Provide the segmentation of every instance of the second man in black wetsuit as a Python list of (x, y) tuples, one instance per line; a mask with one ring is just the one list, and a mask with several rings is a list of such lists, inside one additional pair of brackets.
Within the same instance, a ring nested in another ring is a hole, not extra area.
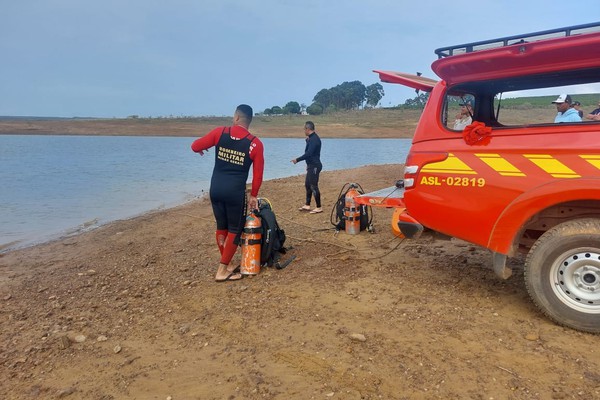
[[(290, 161), (295, 164), (300, 161), (306, 161), (307, 167), (307, 173), (305, 181), (306, 195), (306, 199), (305, 204), (298, 210), (305, 211), (310, 211), (311, 214), (322, 213), (321, 198), (318, 183), (319, 179), (319, 175), (322, 169), (322, 164), (320, 159), (321, 145), (321, 141), (315, 130), (315, 124), (311, 121), (307, 121), (304, 126), (304, 130), (306, 137), (306, 142), (305, 151), (303, 155)], [(311, 200), (314, 195), (316, 207), (311, 210)]]

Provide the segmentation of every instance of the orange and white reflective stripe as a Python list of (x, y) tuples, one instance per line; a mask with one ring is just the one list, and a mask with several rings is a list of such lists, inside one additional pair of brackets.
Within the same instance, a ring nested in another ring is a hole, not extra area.
[(485, 153), (474, 154), (489, 166), (503, 176), (525, 176), (525, 174), (507, 160), (498, 154)]

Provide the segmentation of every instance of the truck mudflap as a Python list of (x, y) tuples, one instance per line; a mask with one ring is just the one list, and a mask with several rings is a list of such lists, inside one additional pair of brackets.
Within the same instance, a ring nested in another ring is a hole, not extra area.
[(506, 266), (507, 256), (503, 254), (499, 253), (493, 252), (493, 269), (495, 274), (500, 278), (504, 280), (508, 279), (512, 274), (512, 270)]

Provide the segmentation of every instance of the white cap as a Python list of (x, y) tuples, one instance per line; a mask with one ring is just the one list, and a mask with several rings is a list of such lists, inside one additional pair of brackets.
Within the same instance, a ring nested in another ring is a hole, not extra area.
[(566, 102), (570, 104), (572, 103), (572, 101), (571, 97), (567, 94), (561, 94), (556, 100), (551, 103), (564, 103)]

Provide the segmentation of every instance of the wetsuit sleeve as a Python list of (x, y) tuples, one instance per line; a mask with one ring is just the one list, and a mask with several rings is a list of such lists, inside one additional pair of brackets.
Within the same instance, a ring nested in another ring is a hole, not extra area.
[(317, 149), (317, 144), (315, 140), (311, 140), (311, 137), (307, 142), (307, 144), (306, 149), (304, 154), (296, 159), (297, 162), (303, 161), (310, 158), (310, 157), (314, 155)]
[(191, 146), (192, 151), (197, 152), (204, 151), (216, 145), (218, 142), (223, 131), (223, 127), (218, 127), (209, 132), (208, 134), (194, 141)]
[(253, 175), (251, 189), (251, 196), (257, 197), (262, 183), (263, 178), (264, 164), (264, 148), (262, 143), (257, 137), (252, 143), (257, 145), (252, 148), (250, 153), (250, 157), (253, 161)]

